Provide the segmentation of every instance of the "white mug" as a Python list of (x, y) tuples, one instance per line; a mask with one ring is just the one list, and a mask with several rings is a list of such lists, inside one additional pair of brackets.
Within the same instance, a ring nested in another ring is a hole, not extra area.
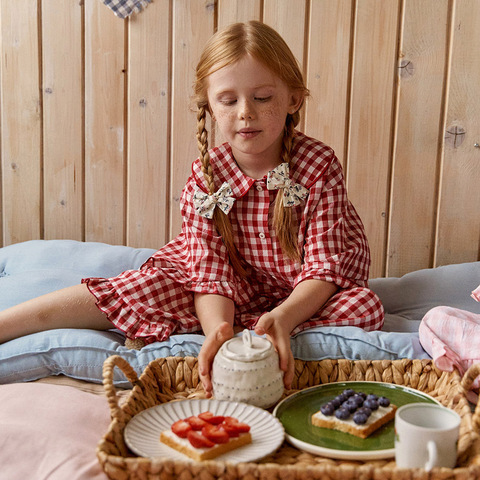
[(452, 468), (456, 465), (457, 451), (457, 445), (461, 418), (456, 412), (438, 404), (418, 403), (411, 403), (398, 408), (395, 418), (395, 453), (396, 465), (401, 468), (423, 468), (428, 471), (435, 467), (443, 467)]

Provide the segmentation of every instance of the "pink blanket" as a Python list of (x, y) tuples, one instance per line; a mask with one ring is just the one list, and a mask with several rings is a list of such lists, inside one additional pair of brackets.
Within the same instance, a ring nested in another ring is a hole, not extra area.
[(472, 292), (471, 296), (478, 302), (480, 302), (480, 286), (479, 286)]
[[(462, 376), (472, 364), (480, 362), (480, 315), (456, 308), (441, 306), (429, 310), (422, 320), (419, 329), (419, 339), (424, 349), (433, 359), (436, 366), (440, 369), (446, 371), (451, 371), (456, 367)], [(472, 292), (472, 296), (475, 300), (480, 301), (480, 286)], [(475, 389), (479, 388), (480, 383), (478, 377), (473, 385)], [(475, 401), (479, 398), (472, 396), (471, 400)]]

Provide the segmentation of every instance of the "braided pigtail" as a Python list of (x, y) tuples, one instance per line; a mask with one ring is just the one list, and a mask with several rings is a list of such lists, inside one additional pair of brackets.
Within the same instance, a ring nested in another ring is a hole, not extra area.
[[(293, 209), (284, 206), (283, 199), (283, 190), (279, 189), (277, 194), (275, 202), (273, 222), (276, 234), (283, 252), (292, 260), (296, 262), (301, 262), (300, 250), (298, 244), (298, 227), (296, 219), (293, 213)], [(282, 158), (282, 163), (287, 163), (291, 168), (291, 155), (295, 133), (295, 126), (298, 122), (299, 115), (297, 111), (295, 114), (287, 116), (283, 139), (281, 156)]]
[[(216, 192), (216, 188), (212, 168), (210, 164), (210, 157), (208, 149), (208, 132), (206, 128), (206, 107), (199, 104), (197, 114), (197, 143), (200, 154), (200, 158), (202, 166), (202, 172), (208, 188), (208, 193), (212, 194)], [(228, 216), (219, 208), (215, 208), (213, 216), (214, 225), (222, 238), (227, 250), (231, 264), (236, 272), (242, 276), (247, 276), (241, 261), (238, 251), (234, 243), (233, 232), (232, 226)]]

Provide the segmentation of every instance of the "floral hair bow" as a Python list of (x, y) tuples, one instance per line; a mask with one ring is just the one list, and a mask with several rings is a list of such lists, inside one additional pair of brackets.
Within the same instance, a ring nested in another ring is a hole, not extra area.
[(194, 194), (193, 200), (196, 212), (201, 216), (212, 220), (215, 207), (218, 206), (227, 215), (232, 208), (235, 201), (232, 190), (228, 183), (224, 182), (216, 192), (212, 194), (206, 194), (199, 190), (197, 190)]
[(288, 163), (282, 163), (267, 174), (267, 190), (283, 189), (283, 202), (285, 207), (291, 207), (295, 205), (299, 205), (303, 199), (307, 197), (309, 193), (308, 189), (298, 184), (294, 184), (289, 177), (289, 167)]

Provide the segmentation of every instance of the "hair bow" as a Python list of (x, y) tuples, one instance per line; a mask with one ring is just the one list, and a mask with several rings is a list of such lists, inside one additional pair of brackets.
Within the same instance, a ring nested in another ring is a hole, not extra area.
[(199, 190), (197, 190), (194, 194), (193, 200), (196, 212), (201, 216), (212, 220), (215, 207), (218, 206), (227, 215), (232, 208), (235, 201), (232, 190), (228, 183), (224, 182), (216, 192), (212, 194), (206, 194)]
[(289, 168), (288, 163), (282, 163), (267, 174), (267, 190), (283, 189), (283, 202), (285, 207), (291, 207), (295, 205), (299, 205), (301, 201), (307, 197), (309, 193), (308, 189), (298, 184), (294, 184), (289, 177)]

